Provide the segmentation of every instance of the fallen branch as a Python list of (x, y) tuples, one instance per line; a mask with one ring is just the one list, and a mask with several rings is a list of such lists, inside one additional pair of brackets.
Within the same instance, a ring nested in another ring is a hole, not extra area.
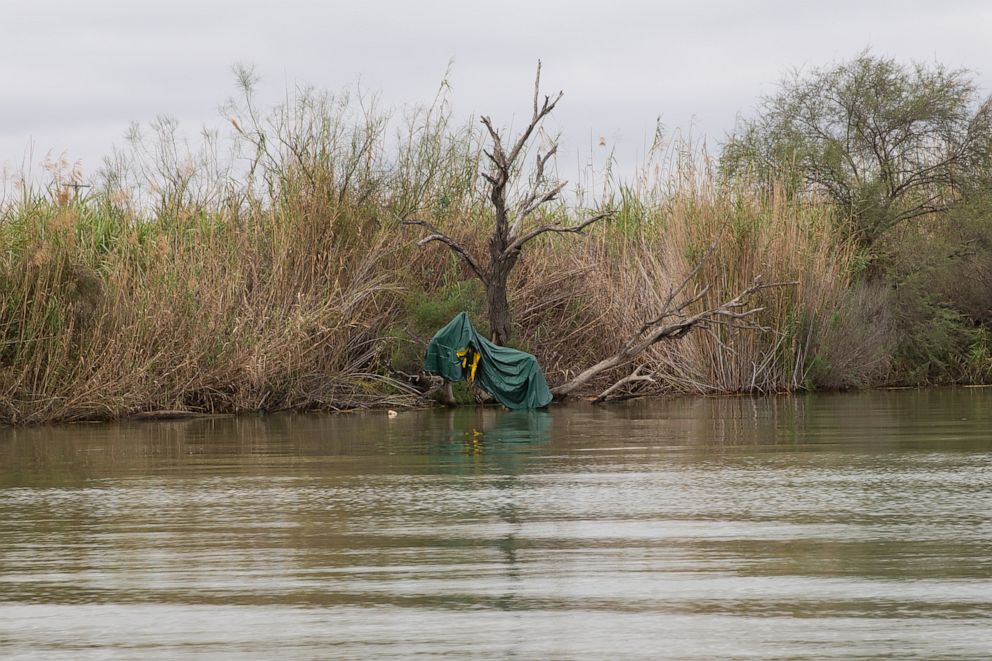
[(435, 396), (440, 403), (449, 406), (456, 406), (457, 404), (453, 394), (451, 382), (447, 381), (441, 376), (421, 372), (412, 374), (395, 369), (391, 369), (395, 377), (399, 377), (407, 383), (417, 394), (419, 398), (425, 400)]
[[(563, 399), (604, 372), (627, 365), (656, 343), (666, 339), (680, 339), (696, 328), (708, 329), (713, 325), (732, 325), (737, 328), (764, 331), (768, 329), (750, 320), (764, 309), (760, 307), (746, 309), (749, 297), (761, 290), (797, 285), (797, 282), (783, 282), (764, 284), (757, 278), (751, 285), (734, 297), (715, 307), (693, 314), (687, 314), (687, 308), (702, 299), (708, 288), (686, 298), (676, 305), (672, 303), (673, 295), (669, 295), (665, 307), (657, 317), (644, 323), (639, 331), (624, 344), (620, 351), (588, 368), (569, 381), (551, 390), (556, 399)], [(635, 370), (634, 374), (626, 376), (603, 393), (607, 394), (625, 383), (629, 383), (639, 371)], [(666, 323), (670, 318), (677, 321)], [(684, 289), (686, 282), (679, 289)]]
[(592, 400), (592, 404), (601, 403), (607, 400), (611, 394), (623, 387), (631, 383), (646, 382), (654, 383), (655, 381), (652, 374), (641, 374), (641, 370), (646, 367), (640, 364), (631, 374), (621, 379), (605, 390)]

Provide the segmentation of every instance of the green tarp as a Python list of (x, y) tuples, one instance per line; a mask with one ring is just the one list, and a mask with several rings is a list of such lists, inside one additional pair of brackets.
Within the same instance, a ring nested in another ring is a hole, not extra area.
[(552, 400), (552, 396), (535, 357), (531, 354), (495, 344), (479, 334), (474, 328), (465, 312), (461, 312), (450, 322), (436, 333), (428, 346), (424, 368), (426, 372), (437, 374), (450, 381), (459, 381), (471, 377), (473, 361), (478, 354), (478, 363), (475, 372), (475, 383), (509, 409), (532, 409), (546, 407)]

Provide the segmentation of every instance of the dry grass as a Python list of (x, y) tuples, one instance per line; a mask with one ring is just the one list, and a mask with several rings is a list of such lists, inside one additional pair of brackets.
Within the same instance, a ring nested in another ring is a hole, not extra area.
[[(696, 332), (681, 340), (659, 345), (642, 362), (656, 378), (655, 391), (708, 393), (780, 392), (813, 387), (851, 387), (874, 383), (886, 375), (893, 337), (881, 289), (852, 281), (853, 248), (835, 233), (829, 207), (788, 200), (778, 194), (768, 198), (722, 191), (705, 181), (649, 200), (641, 199), (633, 220), (628, 213), (623, 227), (606, 228), (587, 242), (550, 241), (530, 252), (517, 283), (516, 311), (526, 342), (541, 358), (553, 382), (566, 379), (598, 357), (609, 355), (662, 305), (670, 289), (684, 281), (716, 240), (717, 246), (695, 278), (695, 288), (710, 287), (698, 307), (710, 307), (733, 297), (759, 277), (765, 282), (799, 281), (797, 286), (763, 291), (753, 302), (764, 309), (759, 322), (770, 329), (763, 333), (722, 328), (713, 333)], [(605, 375), (599, 386), (623, 374)]]
[[(166, 126), (159, 131), (152, 149), (139, 142), (105, 174), (103, 187), (84, 200), (57, 184), (51, 192), (28, 191), (1, 210), (0, 237), (5, 248), (0, 259), (0, 420), (23, 423), (57, 420), (110, 419), (150, 410), (242, 411), (319, 408), (336, 409), (413, 402), (409, 388), (391, 379), (380, 358), (383, 335), (398, 317), (404, 267), (411, 251), (383, 220), (395, 215), (394, 206), (418, 206), (447, 181), (424, 174), (429, 182), (397, 177), (406, 167), (424, 173), (417, 159), (451, 160), (453, 146), (435, 118), (420, 123), (398, 160), (390, 158), (374, 115), (354, 127), (346, 117), (347, 107), (307, 93), (290, 109), (280, 109), (255, 123), (242, 122), (243, 145), (254, 165), (233, 180), (231, 172), (218, 170), (208, 153), (178, 153)], [(425, 139), (449, 149), (439, 155), (421, 146)]]
[(54, 226), (60, 216), (32, 218), (22, 252), (6, 255), (0, 302), (6, 322), (0, 377), (0, 416), (13, 422), (112, 418), (153, 409), (231, 411), (353, 407), (382, 400), (392, 385), (375, 366), (379, 335), (395, 315), (397, 279), (389, 263), (390, 254), (375, 235), (362, 251), (338, 243), (334, 222), (317, 229), (274, 212), (247, 225), (196, 220), (169, 228), (127, 224), (120, 226), (111, 252), (95, 255), (79, 246), (80, 224), (61, 231)]

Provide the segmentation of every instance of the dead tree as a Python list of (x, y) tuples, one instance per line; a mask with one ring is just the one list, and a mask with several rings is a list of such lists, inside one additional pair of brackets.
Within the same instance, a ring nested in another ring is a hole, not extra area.
[[(690, 294), (685, 293), (705, 261), (713, 252), (716, 246), (715, 242), (679, 286), (670, 290), (657, 316), (644, 322), (636, 334), (627, 340), (618, 352), (586, 369), (567, 382), (551, 389), (556, 400), (564, 399), (585, 386), (598, 376), (609, 371), (633, 364), (640, 355), (661, 341), (681, 339), (694, 329), (713, 331), (714, 327), (721, 325), (760, 331), (770, 330), (752, 320), (764, 309), (760, 307), (749, 307), (749, 299), (760, 290), (795, 285), (796, 281), (764, 284), (758, 278), (748, 287), (732, 298), (712, 307), (696, 312), (690, 312), (691, 308), (705, 297), (709, 290), (708, 286)], [(601, 402), (628, 384), (640, 382), (653, 382), (653, 375), (642, 373), (644, 366), (639, 364), (634, 370), (601, 392), (594, 402)]]
[(515, 179), (521, 175), (520, 162), (528, 150), (528, 145), (545, 118), (553, 111), (564, 93), (560, 92), (553, 98), (545, 95), (541, 101), (540, 84), (541, 65), (539, 61), (534, 88), (533, 113), (529, 123), (511, 144), (505, 141), (488, 116), (480, 118), (490, 137), (491, 147), (484, 152), (490, 167), (482, 174), (494, 215), (494, 227), (488, 242), (488, 260), (483, 261), (431, 223), (423, 220), (405, 220), (402, 224), (422, 227), (430, 233), (417, 243), (422, 246), (436, 241), (445, 244), (472, 272), (486, 288), (488, 313), (493, 341), (504, 346), (512, 334), (511, 315), (507, 290), (508, 279), (526, 243), (546, 233), (581, 233), (587, 227), (610, 216), (609, 212), (599, 213), (574, 225), (564, 225), (560, 220), (531, 226), (528, 221), (542, 206), (558, 198), (567, 182), (548, 178), (547, 167), (557, 150), (557, 140), (552, 141), (546, 152), (537, 151), (534, 169), (525, 193), (516, 200), (511, 200)]

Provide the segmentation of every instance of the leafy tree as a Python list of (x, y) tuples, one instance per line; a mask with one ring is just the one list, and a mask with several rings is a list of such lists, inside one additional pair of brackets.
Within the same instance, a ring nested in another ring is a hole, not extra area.
[(987, 176), (992, 138), (992, 98), (980, 99), (971, 71), (934, 64), (901, 65), (893, 59), (877, 57), (866, 51), (852, 60), (806, 73), (794, 71), (781, 82), (778, 92), (762, 100), (758, 117), (742, 121), (723, 147), (721, 173), (732, 179), (745, 179), (766, 185), (783, 184), (792, 192), (827, 196), (843, 210), (849, 232), (864, 245), (870, 245), (895, 225), (950, 207), (973, 179)]

